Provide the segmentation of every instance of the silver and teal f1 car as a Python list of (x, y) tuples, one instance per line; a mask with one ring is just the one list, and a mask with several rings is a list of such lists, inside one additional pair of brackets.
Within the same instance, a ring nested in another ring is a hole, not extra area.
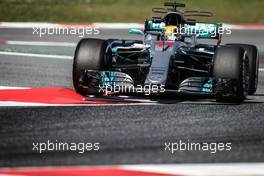
[[(202, 23), (192, 19), (188, 19), (188, 17), (201, 16), (209, 17), (213, 15), (209, 12), (189, 11), (178, 10), (186, 5), (173, 2), (165, 2), (163, 8), (154, 8), (153, 11), (162, 15), (145, 21), (145, 30), (133, 29), (128, 30), (130, 34), (142, 35), (143, 40), (127, 40), (111, 39), (105, 40), (89, 38), (83, 39), (78, 43), (75, 54), (73, 66), (73, 84), (77, 93), (85, 96), (95, 94), (95, 95), (108, 93), (119, 94), (133, 93), (148, 94), (162, 94), (165, 92), (172, 92), (180, 95), (206, 97), (214, 98), (218, 101), (239, 102), (243, 102), (247, 95), (252, 95), (257, 91), (258, 77), (258, 52), (256, 46), (244, 44), (233, 44), (221, 45), (222, 25), (217, 23)], [(216, 40), (217, 44), (203, 44), (199, 43), (200, 39), (209, 39)]]

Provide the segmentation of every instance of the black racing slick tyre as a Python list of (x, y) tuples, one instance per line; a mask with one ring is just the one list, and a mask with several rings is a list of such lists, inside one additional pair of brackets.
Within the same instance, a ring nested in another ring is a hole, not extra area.
[(230, 102), (239, 103), (243, 102), (247, 95), (248, 89), (249, 80), (248, 65), (248, 57), (245, 50), (241, 47), (237, 46), (223, 46), (218, 48), (214, 56), (213, 61), (213, 76), (217, 79), (216, 90), (216, 100), (223, 102)]
[(253, 95), (256, 92), (258, 84), (258, 74), (259, 64), (258, 51), (257, 47), (253, 45), (243, 44), (239, 44), (233, 43), (235, 44), (228, 44), (226, 45), (238, 46), (242, 47), (247, 52), (249, 63), (249, 88), (248, 93), (249, 95)]
[[(105, 40), (88, 38), (86, 39), (82, 39), (78, 44), (76, 48), (75, 53), (73, 64), (72, 76), (73, 80), (73, 85), (75, 89), (76, 92), (84, 96), (88, 94), (93, 94), (94, 92), (93, 88), (88, 86), (83, 86), (82, 81), (82, 77), (84, 73), (85, 70), (90, 70), (97, 71), (101, 70), (105, 67), (107, 66), (107, 60), (106, 55), (107, 43)], [(98, 78), (98, 74), (97, 77), (97, 81), (96, 79), (90, 79), (91, 85), (99, 84)], [(92, 78), (95, 76), (93, 74)], [(88, 85), (90, 84), (89, 82)]]

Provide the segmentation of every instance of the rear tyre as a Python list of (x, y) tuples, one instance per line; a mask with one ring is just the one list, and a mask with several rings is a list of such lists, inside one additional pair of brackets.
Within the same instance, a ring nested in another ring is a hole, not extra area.
[(214, 77), (217, 79), (216, 94), (216, 100), (223, 102), (232, 102), (239, 103), (243, 102), (247, 95), (248, 89), (248, 57), (245, 51), (242, 47), (236, 46), (223, 46), (218, 48), (214, 56), (213, 60), (214, 64), (213, 73)]
[(258, 84), (258, 74), (259, 64), (258, 51), (257, 47), (253, 45), (243, 44), (227, 44), (230, 45), (235, 46), (239, 46), (243, 48), (247, 53), (249, 62), (249, 88), (248, 93), (249, 95), (253, 95), (256, 92)]
[(91, 83), (92, 87), (83, 86), (82, 82), (82, 78), (86, 70), (90, 70), (97, 71), (101, 70), (109, 65), (106, 55), (107, 44), (106, 40), (86, 38), (88, 39), (83, 39), (79, 42), (75, 51), (75, 54), (73, 64), (72, 79), (73, 77), (73, 85), (77, 93), (78, 93), (84, 96), (96, 93), (96, 91), (95, 87), (99, 85), (99, 79), (89, 80), (91, 81), (87, 84)]

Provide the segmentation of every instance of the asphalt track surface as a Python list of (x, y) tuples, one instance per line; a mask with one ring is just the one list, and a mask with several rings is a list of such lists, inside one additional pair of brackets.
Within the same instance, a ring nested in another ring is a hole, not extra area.
[[(50, 107), (0, 107), (0, 167), (23, 166), (98, 165), (159, 163), (211, 163), (234, 162), (264, 162), (264, 74), (263, 70), (259, 76), (259, 86), (256, 95), (250, 97), (244, 104), (238, 105), (216, 103), (210, 100), (190, 101), (179, 100), (175, 101), (161, 101), (155, 105), (138, 105), (98, 106)], [(0, 86), (29, 87), (47, 87), (56, 86), (72, 88), (71, 77), (72, 60), (48, 58), (39, 58), (27, 56), (14, 56), (0, 55)], [(46, 140), (64, 142), (100, 142), (100, 150), (96, 152), (86, 152), (82, 155), (75, 152), (51, 151), (41, 154), (32, 150), (32, 143), (48, 141)], [(205, 142), (232, 142), (232, 151), (219, 151), (214, 154), (202, 151), (178, 151), (173, 154), (164, 150), (164, 142), (179, 142), (180, 140), (200, 143)], [(20, 29), (0, 29), (0, 40), (30, 41), (77, 42), (80, 38), (71, 36), (48, 36), (41, 38), (32, 35), (32, 30)], [(256, 44), (260, 50), (260, 67), (264, 69), (263, 42), (264, 30), (242, 30), (233, 32), (231, 36), (224, 37), (223, 43), (240, 42)], [(75, 48), (52, 47), (48, 48), (27, 46), (9, 46), (1, 45), (2, 50), (7, 51), (32, 52), (50, 54), (73, 53)], [(98, 37), (103, 38), (132, 38), (123, 30), (103, 30)]]

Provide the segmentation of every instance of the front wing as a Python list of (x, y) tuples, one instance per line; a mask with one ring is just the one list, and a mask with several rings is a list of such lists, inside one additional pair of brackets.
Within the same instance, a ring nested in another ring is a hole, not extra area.
[[(135, 85), (134, 82), (133, 77), (125, 73), (116, 71), (103, 71), (85, 70), (81, 79), (80, 82), (84, 87), (92, 89), (97, 89), (98, 93), (105, 94), (143, 94), (147, 95), (154, 94), (173, 93), (178, 95), (199, 96), (204, 96), (209, 97), (215, 95), (216, 79), (209, 77), (191, 77), (183, 81), (178, 87), (178, 89), (166, 89), (166, 85), (150, 85), (146, 84), (142, 85)], [(92, 82), (94, 84), (89, 84)]]

